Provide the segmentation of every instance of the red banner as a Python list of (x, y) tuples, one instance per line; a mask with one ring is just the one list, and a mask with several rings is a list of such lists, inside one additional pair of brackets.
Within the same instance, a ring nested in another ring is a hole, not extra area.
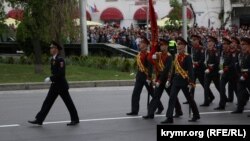
[(151, 23), (151, 35), (152, 33), (151, 40), (151, 45), (150, 58), (151, 58), (153, 54), (157, 51), (158, 45), (158, 31), (157, 20), (156, 15), (153, 4), (153, 0), (149, 0), (149, 12), (151, 21), (150, 25)]

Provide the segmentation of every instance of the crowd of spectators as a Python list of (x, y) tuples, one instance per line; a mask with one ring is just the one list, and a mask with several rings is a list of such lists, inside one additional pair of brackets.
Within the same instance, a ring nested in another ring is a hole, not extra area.
[[(133, 49), (138, 50), (138, 45), (140, 41), (140, 36), (148, 36), (150, 39), (151, 37), (150, 29), (147, 35), (147, 29), (144, 27), (137, 27), (131, 26), (127, 28), (122, 28), (111, 26), (106, 26), (102, 27), (94, 27), (88, 28), (88, 42), (91, 43), (115, 43), (123, 45)], [(206, 36), (209, 35), (213, 35), (213, 36), (218, 38), (218, 41), (221, 41), (223, 36), (235, 36), (239, 38), (246, 36), (250, 37), (250, 26), (242, 26), (238, 28), (237, 26), (232, 26), (231, 29), (218, 29), (202, 27), (198, 27), (190, 28), (188, 31), (188, 35), (195, 34), (201, 35), (203, 43), (206, 44)], [(161, 28), (159, 30), (159, 36), (160, 38), (173, 39), (176, 37), (181, 36), (182, 34), (181, 30), (171, 30), (167, 29)]]

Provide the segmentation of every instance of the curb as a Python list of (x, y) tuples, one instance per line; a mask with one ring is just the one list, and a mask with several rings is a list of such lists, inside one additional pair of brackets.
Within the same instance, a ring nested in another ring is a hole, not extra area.
[[(124, 86), (133, 86), (134, 84), (134, 80), (109, 80), (105, 81), (77, 81), (69, 82), (70, 89), (71, 88), (79, 88), (96, 87), (107, 87)], [(44, 89), (48, 89), (50, 86), (50, 84), (40, 83), (34, 82), (36, 83), (16, 83), (0, 84), (0, 91), (20, 90), (31, 90)]]

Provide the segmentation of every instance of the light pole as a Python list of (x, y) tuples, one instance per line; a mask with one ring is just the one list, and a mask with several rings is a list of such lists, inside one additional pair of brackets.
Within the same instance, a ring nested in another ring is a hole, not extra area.
[(80, 18), (81, 34), (81, 55), (86, 56), (88, 56), (88, 48), (87, 33), (87, 19), (86, 10), (87, 0), (79, 0), (80, 4)]
[(182, 31), (183, 38), (187, 41), (187, 0), (182, 0), (182, 21), (183, 25), (181, 26), (183, 26)]

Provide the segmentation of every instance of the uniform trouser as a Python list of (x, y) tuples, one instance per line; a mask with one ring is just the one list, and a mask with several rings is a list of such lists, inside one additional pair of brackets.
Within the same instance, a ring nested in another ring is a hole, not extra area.
[(238, 84), (238, 107), (237, 105), (238, 110), (244, 110), (244, 107), (249, 99), (250, 82), (248, 81), (245, 82), (245, 81), (242, 82), (241, 80)]
[(58, 88), (51, 85), (51, 86), (46, 98), (45, 97), (45, 101), (44, 101), (41, 109), (36, 116), (36, 119), (41, 122), (43, 122), (45, 119), (51, 108), (55, 101), (58, 96), (59, 94), (65, 104), (70, 114), (71, 120), (72, 121), (79, 121), (79, 119), (77, 111), (69, 93), (67, 89), (62, 89), (58, 90)]
[[(139, 111), (139, 106), (140, 96), (144, 85), (145, 85), (149, 95), (153, 98), (154, 96), (154, 90), (152, 85), (149, 86), (147, 82), (146, 83), (146, 79), (145, 81), (136, 80), (135, 84), (134, 85), (134, 89), (132, 95), (132, 110), (130, 110), (134, 113), (138, 113)], [(160, 109), (164, 109), (164, 108), (161, 102), (160, 101), (157, 108)]]
[[(194, 82), (196, 82), (197, 78), (204, 89), (205, 89), (204, 82), (204, 75), (205, 75), (204, 71), (199, 71), (198, 73), (198, 71), (194, 73)], [(214, 96), (210, 88), (208, 88), (208, 93), (209, 99), (213, 99), (214, 97)], [(195, 92), (195, 88), (191, 90), (191, 94), (193, 94), (194, 96)]]
[[(227, 100), (226, 92), (226, 88), (225, 88), (227, 83), (229, 82), (229, 78), (228, 77), (230, 76), (222, 76), (220, 82), (220, 97), (219, 106), (221, 107), (225, 107)], [(234, 89), (236, 89), (236, 85), (234, 85)]]
[[(237, 98), (237, 84), (235, 81), (237, 79), (238, 79), (238, 78), (235, 79), (233, 79), (229, 80), (228, 85), (228, 101), (233, 101), (234, 99), (234, 92), (236, 95)], [(234, 86), (235, 84), (236, 86)]]
[[(149, 104), (148, 115), (154, 115), (155, 112), (158, 106), (161, 105), (161, 101), (160, 100), (164, 90), (164, 88), (169, 96), (170, 96), (170, 93), (171, 87), (167, 88), (165, 88), (165, 83), (161, 83), (159, 87), (157, 88), (155, 88), (155, 95), (152, 100), (151, 100)], [(180, 103), (178, 99), (179, 98), (177, 98), (175, 106), (175, 113), (178, 114), (182, 114), (182, 111)]]
[(220, 76), (218, 75), (205, 74), (205, 78), (204, 83), (205, 81), (204, 86), (204, 95), (205, 93), (204, 99), (204, 103), (209, 103), (209, 91), (211, 82), (213, 81), (213, 82), (215, 86), (219, 93), (220, 91)]
[(166, 115), (166, 117), (171, 118), (173, 118), (173, 112), (177, 99), (178, 94), (180, 90), (182, 90), (189, 104), (194, 116), (199, 116), (199, 112), (195, 101), (193, 96), (191, 95), (187, 86), (186, 85), (184, 86), (179, 86), (175, 84), (173, 84), (173, 86), (171, 88), (169, 103), (168, 108)]

